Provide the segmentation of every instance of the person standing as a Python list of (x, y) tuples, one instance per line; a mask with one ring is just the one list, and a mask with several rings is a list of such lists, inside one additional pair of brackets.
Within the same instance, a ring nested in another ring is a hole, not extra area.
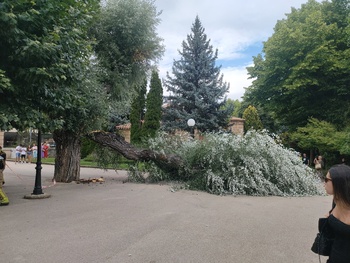
[(28, 144), (27, 153), (27, 162), (30, 163), (32, 162), (33, 151), (31, 146), (29, 145)]
[(49, 147), (46, 141), (43, 145), (43, 149), (42, 147), (43, 151), (43, 156), (44, 158), (48, 158), (49, 154)]
[(38, 149), (36, 145), (37, 144), (33, 144), (32, 149), (33, 154), (33, 158), (37, 159), (35, 158), (37, 158)]
[(302, 163), (306, 165), (309, 165), (309, 159), (306, 154), (307, 153), (303, 153), (302, 159)]
[(21, 161), (22, 163), (26, 163), (27, 148), (22, 146), (21, 147)]
[(16, 158), (15, 161), (15, 165), (18, 161), (18, 164), (20, 162), (21, 150), (21, 145), (18, 145), (15, 149)]
[(343, 164), (339, 164), (331, 167), (325, 177), (325, 189), (328, 195), (333, 195), (335, 204), (334, 209), (332, 209), (328, 217), (328, 225), (334, 237), (334, 241), (331, 250), (327, 263), (350, 263), (350, 190), (350, 167)]
[(44, 144), (46, 143), (41, 143), (41, 158), (44, 158)]
[(314, 159), (314, 163), (316, 171), (316, 172), (320, 179), (323, 180), (324, 178), (323, 172), (324, 164), (323, 159), (321, 155), (319, 155)]
[(3, 190), (4, 177), (3, 172), (5, 170), (6, 164), (6, 153), (2, 151), (2, 146), (0, 146), (0, 206), (7, 205), (9, 204), (9, 200), (7, 196)]

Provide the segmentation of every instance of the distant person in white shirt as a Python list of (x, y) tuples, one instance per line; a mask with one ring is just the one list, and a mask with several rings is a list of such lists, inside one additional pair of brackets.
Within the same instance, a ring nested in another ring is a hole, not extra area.
[(22, 163), (26, 163), (27, 148), (22, 146), (21, 147), (21, 161)]
[(20, 162), (21, 152), (21, 147), (19, 144), (15, 149), (16, 156), (15, 163)]

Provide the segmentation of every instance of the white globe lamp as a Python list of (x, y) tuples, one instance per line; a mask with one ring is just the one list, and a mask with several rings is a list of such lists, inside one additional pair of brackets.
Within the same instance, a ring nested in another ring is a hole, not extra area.
[(187, 124), (190, 128), (191, 132), (191, 137), (194, 138), (194, 129), (193, 128), (195, 124), (195, 120), (191, 118), (192, 119), (188, 119)]

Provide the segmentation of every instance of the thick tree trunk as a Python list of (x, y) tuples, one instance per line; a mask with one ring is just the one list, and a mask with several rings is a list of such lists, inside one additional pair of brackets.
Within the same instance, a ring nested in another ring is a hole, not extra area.
[(74, 181), (78, 181), (80, 178), (80, 150), (81, 152), (80, 136), (74, 133), (69, 132), (64, 130), (58, 130), (53, 133), (53, 137), (55, 141), (56, 145), (56, 153), (55, 164), (54, 179), (58, 182), (64, 182), (68, 183)]
[(108, 147), (117, 152), (121, 154), (126, 158), (130, 160), (141, 161), (152, 161), (160, 168), (169, 172), (176, 173), (183, 164), (183, 160), (179, 156), (173, 155), (167, 155), (158, 153), (148, 149), (139, 149), (135, 147), (129, 143), (125, 141), (124, 137), (114, 133), (109, 133), (101, 131), (96, 131), (89, 134), (88, 135), (89, 138), (99, 144)]

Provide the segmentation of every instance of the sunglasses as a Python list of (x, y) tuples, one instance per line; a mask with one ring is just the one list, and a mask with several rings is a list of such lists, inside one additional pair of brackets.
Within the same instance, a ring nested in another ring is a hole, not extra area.
[(326, 176), (325, 181), (326, 184), (328, 182), (333, 180), (331, 178), (327, 178)]

